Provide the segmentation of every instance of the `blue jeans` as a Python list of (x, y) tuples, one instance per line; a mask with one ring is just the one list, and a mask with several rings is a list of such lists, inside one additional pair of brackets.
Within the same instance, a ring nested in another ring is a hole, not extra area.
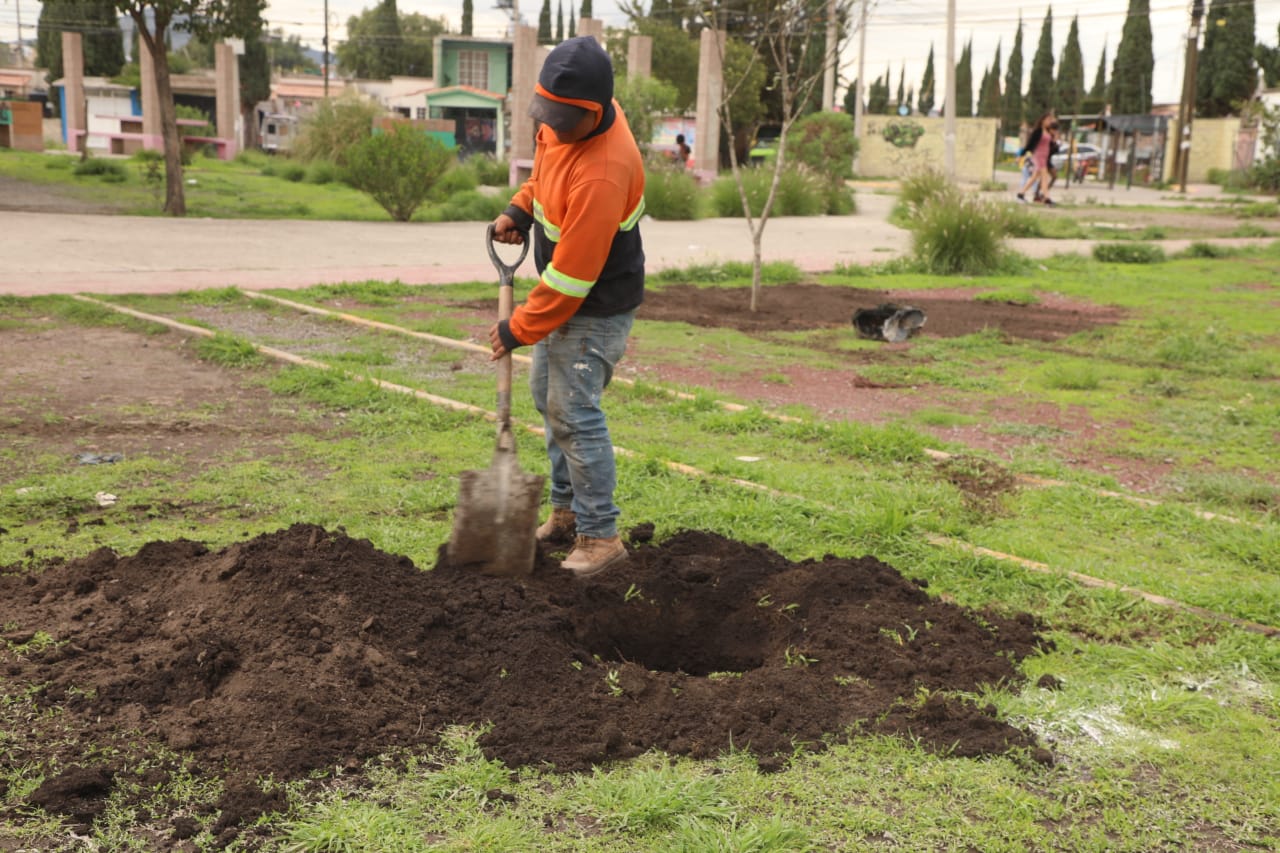
[(601, 402), (602, 392), (611, 380), (614, 367), (623, 355), (634, 318), (634, 311), (609, 317), (574, 317), (534, 346), (530, 386), (535, 406), (543, 417), (551, 476), (551, 506), (574, 510), (578, 534), (596, 538), (609, 538), (617, 535), (616, 520), (621, 510), (612, 502), (616, 483), (614, 452)]

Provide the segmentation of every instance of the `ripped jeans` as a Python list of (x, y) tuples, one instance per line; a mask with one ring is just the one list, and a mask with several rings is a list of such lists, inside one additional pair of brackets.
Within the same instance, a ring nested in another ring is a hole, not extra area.
[(576, 533), (594, 538), (609, 538), (617, 535), (616, 520), (621, 510), (612, 502), (617, 479), (614, 452), (601, 401), (603, 390), (611, 381), (614, 367), (623, 355), (634, 318), (634, 311), (607, 317), (573, 317), (533, 347), (530, 387), (536, 408), (543, 416), (551, 475), (551, 506), (572, 509), (576, 515)]

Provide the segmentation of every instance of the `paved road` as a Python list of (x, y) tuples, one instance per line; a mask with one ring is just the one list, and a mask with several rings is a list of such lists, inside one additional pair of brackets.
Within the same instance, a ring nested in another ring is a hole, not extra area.
[[(426, 284), (488, 279), (496, 275), (483, 249), (483, 223), (414, 224), (280, 220), (263, 221), (104, 216), (0, 210), (0, 294), (163, 292), (234, 285), (257, 288), (298, 288), (314, 284), (377, 279)], [(869, 184), (858, 187), (859, 214), (846, 217), (775, 218), (765, 227), (763, 250), (765, 261), (790, 260), (806, 271), (827, 271), (846, 263), (877, 263), (907, 251), (910, 235), (886, 221), (895, 199), (884, 187)], [(735, 260), (750, 261), (753, 252), (747, 224), (741, 219), (711, 219), (692, 222), (645, 221), (642, 227), (650, 270)], [(1177, 204), (1168, 192), (1087, 187), (1069, 191), (1102, 203)], [(1089, 251), (1087, 241), (1016, 241), (1015, 248), (1036, 258), (1061, 251)], [(532, 260), (520, 272), (532, 276)]]

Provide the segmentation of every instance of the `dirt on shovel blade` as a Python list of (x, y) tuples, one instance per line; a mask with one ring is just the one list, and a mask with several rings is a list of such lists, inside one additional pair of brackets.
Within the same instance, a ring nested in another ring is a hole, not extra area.
[(35, 732), (18, 749), (23, 760), (62, 768), (31, 801), (76, 822), (90, 822), (125, 771), (106, 760), (75, 760), (121, 732), (140, 732), (186, 755), (197, 770), (227, 779), (222, 821), (228, 828), (281, 805), (254, 788), (254, 778), (299, 779), (317, 770), (358, 769), (359, 762), (388, 749), (432, 744), (449, 724), (493, 725), (480, 741), (488, 755), (508, 763), (574, 771), (655, 749), (701, 758), (745, 747), (770, 771), (795, 751), (867, 732), (899, 733), (956, 756), (978, 756), (1025, 748), (1038, 760), (1050, 760), (1030, 735), (999, 720), (993, 710), (945, 694), (1020, 681), (1016, 663), (1040, 645), (1033, 619), (974, 613), (930, 597), (921, 586), (874, 558), (789, 561), (768, 548), (691, 530), (652, 545), (650, 527), (632, 530), (631, 560), (591, 581), (574, 581), (545, 553), (526, 579), (499, 578), (453, 568), (444, 554), (431, 572), (340, 532), (302, 524), (215, 551), (186, 540), (152, 543), (124, 558), (104, 549), (78, 560), (0, 576), (10, 643), (42, 630), (60, 642), (35, 653), (0, 652), (9, 696), (34, 688), (38, 705), (64, 707), (79, 743)]

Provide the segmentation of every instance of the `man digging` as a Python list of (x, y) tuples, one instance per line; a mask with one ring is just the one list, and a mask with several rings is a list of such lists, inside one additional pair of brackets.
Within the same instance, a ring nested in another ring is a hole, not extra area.
[(562, 566), (581, 578), (597, 574), (628, 556), (617, 531), (618, 508), (613, 501), (616, 473), (613, 448), (600, 398), (624, 352), (636, 309), (644, 298), (644, 255), (639, 227), (645, 182), (642, 158), (621, 108), (613, 98), (613, 69), (607, 54), (592, 37), (576, 37), (560, 44), (547, 56), (529, 112), (538, 124), (533, 172), (494, 222), (494, 240), (518, 245), (532, 226), (535, 265), (540, 279), (523, 304), (516, 307), (510, 320), (493, 325), (489, 333), (494, 360), (522, 345), (534, 345), (530, 387), (536, 407), (543, 417), (551, 472), (551, 517), (536, 530), (539, 541), (575, 541)]

